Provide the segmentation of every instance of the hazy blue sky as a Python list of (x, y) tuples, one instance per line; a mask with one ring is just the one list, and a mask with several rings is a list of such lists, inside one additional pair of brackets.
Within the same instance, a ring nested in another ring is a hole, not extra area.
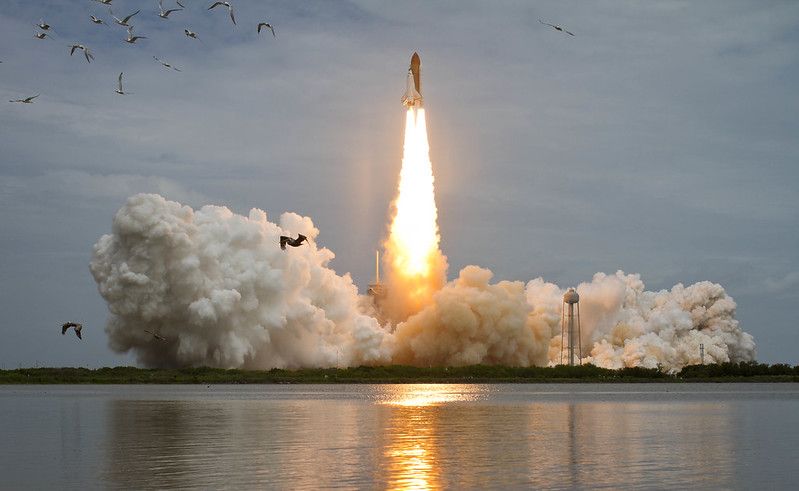
[[(540, 276), (566, 287), (588, 279), (597, 271), (640, 273), (649, 290), (708, 279), (723, 284), (736, 301), (743, 329), (755, 336), (760, 361), (799, 363), (799, 327), (796, 323), (799, 275), (799, 1), (414, 2), (236, 1), (237, 27), (222, 10), (206, 11), (210, 1), (187, 0), (187, 9), (165, 21), (156, 17), (157, 1), (114, 0), (115, 15), (144, 9), (131, 21), (146, 39), (128, 46), (123, 27), (92, 25), (89, 13), (109, 19), (107, 8), (89, 0), (3, 1), (0, 30), (0, 306), (5, 320), (0, 327), (0, 365), (115, 365), (134, 361), (108, 350), (103, 330), (107, 309), (87, 268), (94, 242), (110, 229), (112, 216), (130, 194), (153, 191), (190, 205), (225, 204), (241, 214), (256, 206), (275, 219), (286, 209), (310, 216), (321, 231), (318, 243), (337, 253), (332, 266), (340, 273), (351, 272), (362, 292), (373, 274), (373, 252), (385, 234), (387, 210), (395, 191), (401, 156), (403, 113), (400, 102), (411, 52), (420, 52), (443, 249), (450, 261), (450, 279), (467, 263), (491, 268), (498, 279), (528, 280)], [(69, 319), (85, 323), (83, 343), (59, 336), (59, 325)], [(54, 40), (33, 39), (34, 25), (41, 17), (54, 26)], [(94, 64), (68, 52), (71, 42), (87, 44), (96, 56)], [(576, 34), (573, 38), (540, 25), (537, 18), (562, 25)], [(254, 29), (261, 19), (275, 24), (277, 39)], [(4, 102), (41, 92), (33, 106)], [(120, 70), (131, 96), (113, 93)], [(183, 69), (169, 72), (152, 59), (153, 54)], [(203, 43), (184, 37), (184, 26), (197, 32)]]

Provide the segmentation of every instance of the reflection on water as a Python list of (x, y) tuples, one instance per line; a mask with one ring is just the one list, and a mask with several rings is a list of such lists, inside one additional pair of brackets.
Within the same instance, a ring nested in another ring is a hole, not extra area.
[(672, 389), (656, 386), (534, 386), (452, 385), (185, 387), (0, 388), (2, 489), (38, 488), (276, 488), (313, 489), (333, 487), (406, 489), (553, 488), (776, 488), (793, 486), (799, 431), (794, 423), (799, 405), (799, 389), (788, 385), (767, 388), (700, 386)]

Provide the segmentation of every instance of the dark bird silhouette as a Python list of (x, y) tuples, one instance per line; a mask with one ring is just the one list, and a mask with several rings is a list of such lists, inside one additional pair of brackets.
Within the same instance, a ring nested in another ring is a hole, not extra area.
[(273, 26), (272, 27), (270, 23), (262, 22), (258, 24), (257, 28), (257, 32), (260, 34), (262, 28), (265, 27), (269, 29), (272, 33), (274, 38), (275, 36), (276, 38), (275, 32)]
[(93, 15), (89, 15), (91, 20), (94, 24), (98, 24), (107, 25), (103, 20)]
[(307, 237), (301, 234), (298, 234), (298, 238), (294, 239), (288, 236), (280, 236), (280, 246), (282, 250), (285, 250), (287, 244), (293, 247), (298, 247), (304, 242), (308, 243)]
[(217, 1), (211, 5), (208, 9), (209, 10), (221, 5), (226, 6), (229, 12), (230, 17), (234, 25), (236, 24), (233, 9), (229, 2), (225, 1)]
[(153, 56), (153, 60), (154, 59), (159, 63), (165, 67), (179, 72), (181, 71), (180, 69), (167, 62), (162, 60), (155, 56)]
[(52, 38), (48, 36), (48, 34), (44, 32), (38, 33), (35, 32), (34, 35), (37, 39), (52, 39)]
[(166, 341), (166, 338), (152, 331), (146, 330), (145, 328), (144, 332), (145, 332), (152, 335), (154, 339), (156, 339), (160, 341)]
[(551, 27), (558, 31), (563, 32), (572, 36), (574, 36), (575, 35), (571, 32), (565, 29), (560, 26), (551, 24), (544, 22), (540, 19), (538, 19), (541, 24)]
[(62, 335), (66, 334), (67, 330), (71, 328), (74, 328), (75, 333), (79, 339), (82, 339), (82, 335), (81, 332), (82, 328), (82, 324), (78, 323), (68, 322), (63, 324), (62, 325)]
[(49, 30), (51, 26), (42, 20), (41, 19), (39, 24), (37, 24), (37, 27), (43, 30)]
[(38, 94), (23, 99), (11, 100), (8, 102), (17, 103), (21, 103), (30, 104), (34, 102), (33, 99), (34, 99), (40, 95)]

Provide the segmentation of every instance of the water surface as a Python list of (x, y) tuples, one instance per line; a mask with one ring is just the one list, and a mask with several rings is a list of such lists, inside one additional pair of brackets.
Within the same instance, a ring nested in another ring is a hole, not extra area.
[(314, 489), (327, 487), (431, 489), (442, 488), (737, 488), (741, 489), (794, 488), (798, 480), (799, 445), (799, 386), (791, 384), (603, 384), (487, 385), (473, 384), (405, 385), (109, 386), (0, 386), (0, 489), (41, 488), (125, 488), (253, 488)]

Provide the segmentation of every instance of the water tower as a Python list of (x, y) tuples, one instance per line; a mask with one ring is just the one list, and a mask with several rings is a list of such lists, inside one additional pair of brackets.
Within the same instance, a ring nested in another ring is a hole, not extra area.
[(568, 353), (568, 364), (571, 366), (575, 365), (575, 352), (577, 353), (577, 357), (578, 364), (581, 364), (582, 357), (581, 344), (580, 309), (579, 311), (579, 295), (572, 287), (563, 295), (562, 314), (561, 351), (561, 364), (563, 364), (564, 338), (566, 339), (567, 343), (565, 347)]

